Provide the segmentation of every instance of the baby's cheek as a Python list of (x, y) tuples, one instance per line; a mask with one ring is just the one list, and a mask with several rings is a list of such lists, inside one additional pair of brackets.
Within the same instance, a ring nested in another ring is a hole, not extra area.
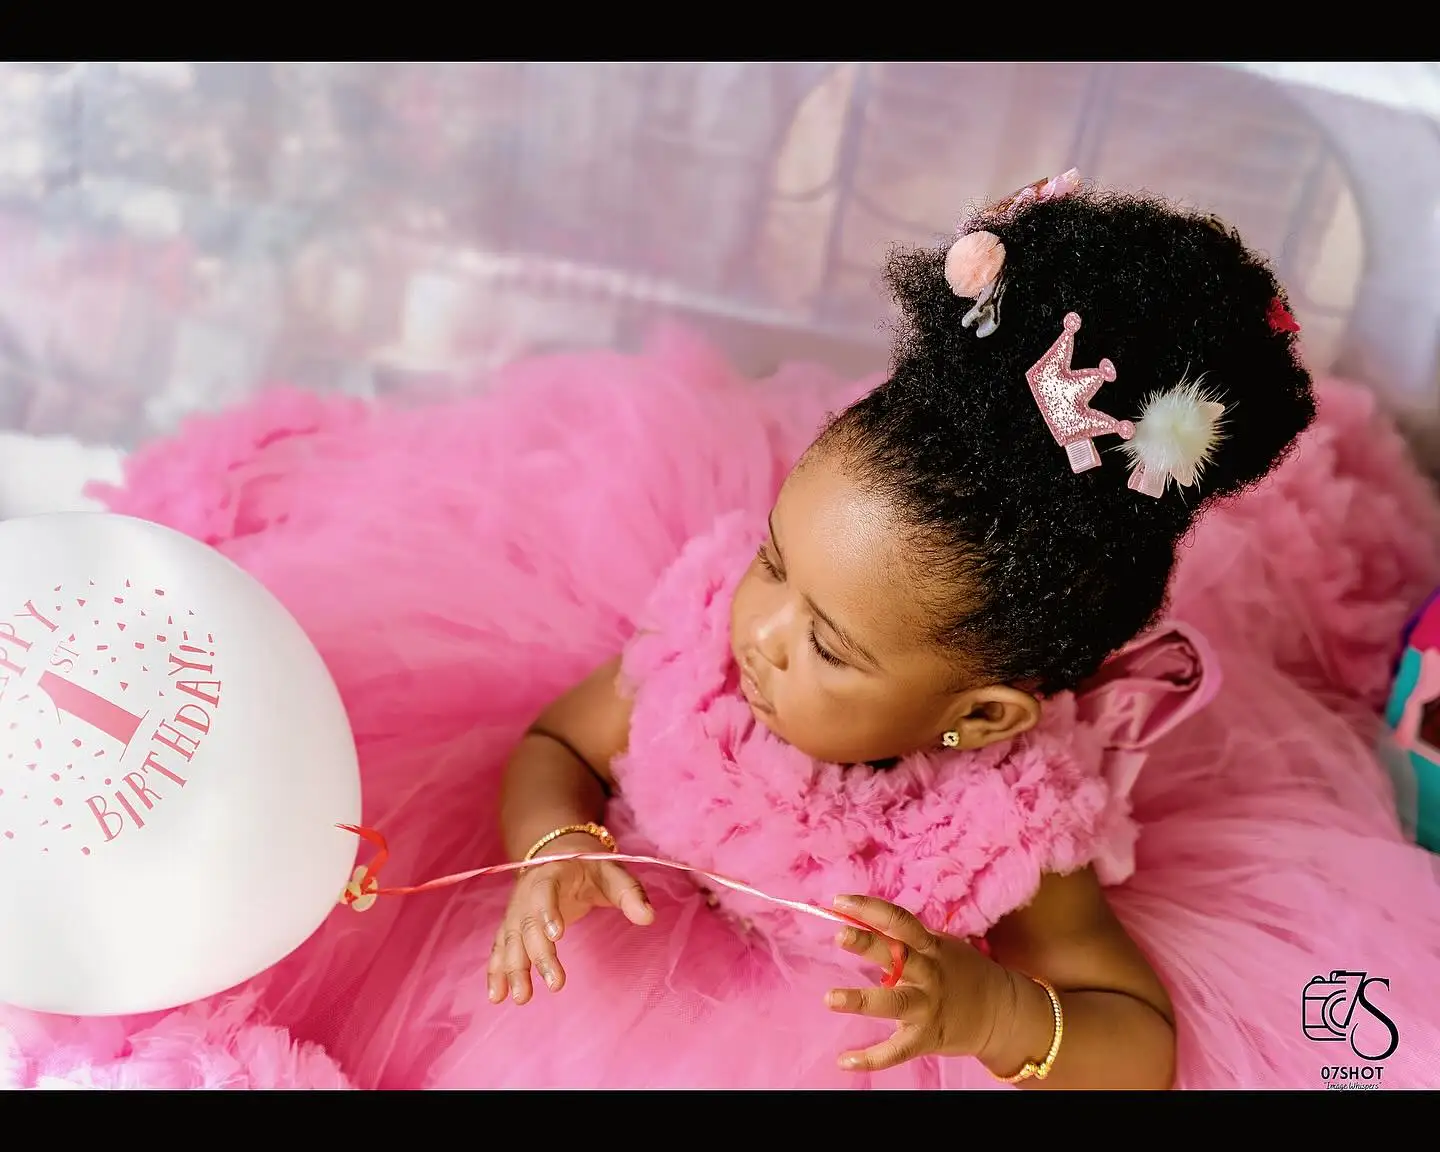
[(863, 733), (872, 721), (868, 704), (862, 694), (815, 683), (810, 691), (807, 701), (806, 718), (813, 728), (824, 733), (830, 743), (850, 744), (855, 735)]

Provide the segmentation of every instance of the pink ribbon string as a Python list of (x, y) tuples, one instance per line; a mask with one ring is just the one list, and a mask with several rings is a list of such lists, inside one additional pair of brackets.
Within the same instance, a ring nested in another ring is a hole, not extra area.
[[(741, 881), (678, 862), (655, 857), (609, 852), (573, 853), (536, 857), (527, 861), (513, 861), (450, 874), (409, 886), (381, 887), (377, 876), (389, 858), (389, 848), (384, 836), (376, 830), (355, 825), (341, 824), (336, 827), (361, 837), (376, 847), (376, 854), (369, 863), (357, 869), (355, 877), (346, 887), (339, 902), (359, 911), (366, 911), (378, 897), (412, 895), (440, 889), (469, 880), (501, 875), (560, 861), (600, 861), (661, 867), (690, 874), (710, 883), (798, 913), (849, 926), (884, 937), (873, 927), (843, 913), (800, 901), (774, 896)], [(906, 952), (905, 945), (888, 938), (892, 962), (882, 981), (884, 987), (894, 987), (902, 976)]]

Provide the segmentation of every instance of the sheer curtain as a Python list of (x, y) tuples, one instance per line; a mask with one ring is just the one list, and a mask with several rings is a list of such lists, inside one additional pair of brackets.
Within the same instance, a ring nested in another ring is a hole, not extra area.
[(1385, 64), (1390, 89), (1372, 91), (1343, 63), (1280, 75), (1260, 64), (751, 62), (0, 63), (0, 430), (125, 448), (192, 412), (216, 408), (271, 380), (367, 395), (483, 387), (488, 368), (530, 350), (581, 345), (632, 346), (658, 317), (676, 316), (707, 329), (748, 369), (800, 354), (862, 371), (883, 363), (885, 305), (874, 271), (888, 243), (946, 235), (966, 205), (1073, 164), (1105, 184), (1150, 189), (1224, 214), (1276, 260), (1294, 295), (1313, 363), (1371, 381), (1428, 449), (1440, 423), (1435, 339), (1440, 322), (1437, 106), (1395, 98), (1396, 77), (1409, 77), (1411, 95), (1435, 90), (1432, 65)]

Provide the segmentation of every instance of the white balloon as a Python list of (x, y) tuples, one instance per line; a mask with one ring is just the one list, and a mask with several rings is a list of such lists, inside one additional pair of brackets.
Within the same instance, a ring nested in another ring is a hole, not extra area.
[(160, 525), (107, 513), (74, 512), (32, 516), (0, 524), (0, 1002), (43, 1012), (110, 1016), (171, 1008), (234, 987), (283, 959), (315, 932), (350, 879), (360, 844), (336, 824), (360, 822), (360, 782), (353, 736), (337, 689), (322, 659), (294, 619), (266, 589), (215, 550)]

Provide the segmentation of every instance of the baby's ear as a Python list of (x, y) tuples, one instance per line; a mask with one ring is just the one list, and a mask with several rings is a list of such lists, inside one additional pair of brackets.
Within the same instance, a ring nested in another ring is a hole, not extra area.
[(1220, 687), (1219, 665), (1205, 640), (1197, 631), (1177, 623), (1167, 623), (1143, 636), (1112, 656), (1094, 677), (1076, 692), (1079, 718), (1093, 725), (1113, 748), (1145, 749), (1209, 703)]
[(991, 685), (969, 690), (955, 697), (951, 710), (949, 728), (958, 735), (958, 748), (973, 750), (1018, 737), (1036, 726), (1041, 717), (1041, 705), (1033, 695), (1006, 685)]

